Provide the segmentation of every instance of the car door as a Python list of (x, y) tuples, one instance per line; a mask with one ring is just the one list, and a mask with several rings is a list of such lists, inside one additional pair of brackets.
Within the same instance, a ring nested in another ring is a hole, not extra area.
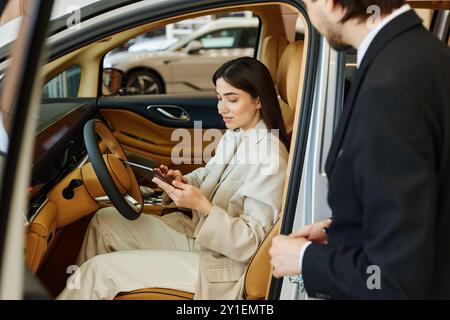
[[(113, 4), (106, 2), (92, 4), (95, 0), (83, 1), (83, 14), (79, 8), (66, 14), (67, 3), (59, 2), (52, 11), (53, 1), (33, 1), (26, 4), (21, 1), (1, 2), (0, 9), (6, 4), (5, 15), (0, 18), (1, 33), (9, 33), (7, 37), (2, 37), (0, 52), (1, 123), (0, 130), (0, 156), (2, 179), (0, 209), (2, 213), (0, 220), (0, 299), (40, 299), (49, 297), (37, 278), (33, 275), (28, 260), (25, 268), (24, 255), (27, 261), (29, 256), (23, 238), (24, 226), (28, 228), (35, 212), (45, 203), (46, 192), (69, 170), (86, 158), (82, 136), (84, 122), (96, 115), (96, 94), (90, 97), (80, 85), (80, 79), (92, 78), (76, 63), (53, 66), (51, 73), (45, 72), (48, 65), (40, 69), (41, 62), (48, 59), (48, 51), (42, 50), (46, 38), (47, 28), (50, 35), (71, 28), (71, 18), (76, 17), (78, 23), (97, 13), (129, 3), (129, 1), (117, 1)], [(49, 24), (50, 12), (53, 18)], [(43, 82), (38, 74), (43, 75)]]
[[(213, 149), (208, 147), (218, 129), (224, 131), (224, 125), (217, 113), (215, 93), (184, 93), (173, 95), (134, 96), (104, 95), (101, 91), (102, 72), (98, 53), (112, 38), (124, 36), (119, 33), (132, 26), (138, 26), (146, 21), (157, 21), (214, 7), (228, 7), (228, 1), (177, 2), (177, 6), (165, 6), (163, 1), (140, 1), (130, 5), (131, 9), (121, 8), (100, 15), (98, 24), (86, 18), (81, 29), (65, 30), (53, 34), (49, 41), (48, 51), (45, 56), (47, 64), (41, 69), (46, 85), (41, 107), (47, 109), (38, 120), (36, 141), (42, 157), (41, 165), (51, 167), (63, 163), (66, 169), (85, 161), (82, 153), (78, 154), (75, 150), (83, 150), (79, 133), (86, 118), (97, 117), (107, 122), (128, 154), (140, 161), (153, 161), (157, 163), (170, 163), (186, 172), (202, 165), (205, 161), (205, 151), (212, 155)], [(36, 128), (24, 125), (23, 117), (31, 123), (39, 108), (35, 102), (32, 114), (26, 109), (32, 86), (38, 83), (33, 79), (38, 63), (39, 56), (36, 52), (44, 34), (42, 28), (48, 19), (43, 13), (51, 10), (51, 1), (35, 1), (39, 11), (36, 15), (36, 42), (30, 40), (27, 50), (13, 51), (28, 55), (23, 59), (22, 73), (26, 70), (27, 79), (22, 87), (11, 87), (10, 93), (14, 93), (20, 106), (21, 126), (16, 126), (18, 138), (12, 130), (10, 145), (15, 147), (8, 151), (1, 198), (2, 228), (16, 226), (16, 237), (23, 232), (23, 220), (4, 223), (9, 212), (23, 213), (26, 201), (14, 201), (15, 208), (11, 206), (12, 199), (16, 200), (13, 191), (23, 198), (30, 195), (24, 190), (29, 190), (30, 166), (33, 162), (33, 139), (36, 135)], [(297, 194), (303, 163), (303, 151), (305, 147), (311, 103), (311, 94), (315, 76), (311, 69), (316, 67), (316, 61), (312, 53), (305, 62), (308, 68), (305, 72), (305, 97), (297, 103), (302, 105), (301, 122), (296, 126), (300, 142), (292, 149), (294, 161), (289, 183), (289, 192), (286, 198), (286, 211), (291, 213), (296, 200), (292, 195)], [(188, 157), (193, 161), (179, 165), (172, 163), (171, 149), (181, 141), (177, 133), (189, 133), (188, 146), (192, 144), (198, 136), (193, 131), (196, 127), (196, 121), (202, 121), (200, 150), (202, 156), (199, 162), (194, 147), (186, 148)], [(14, 277), (9, 277), (10, 282), (2, 282), (2, 293), (8, 291), (7, 297), (20, 296), (21, 287)], [(15, 262), (23, 258), (21, 241), (12, 238), (1, 242), (15, 247)], [(80, 86), (77, 90), (71, 85), (62, 88), (60, 83), (77, 81), (76, 65), (80, 65)], [(309, 25), (311, 52), (317, 51), (317, 36)], [(297, 0), (282, 0), (284, 5), (293, 6), (304, 13), (304, 6)], [(13, 259), (8, 258), (9, 268), (1, 270), (2, 279), (12, 274)], [(251, 0), (240, 1), (239, 5), (256, 4)], [(56, 167), (57, 177), (64, 175), (60, 167)], [(58, 152), (54, 157), (45, 158), (53, 151)], [(26, 133), (27, 140), (22, 140), (21, 133)], [(147, 9), (141, 16), (142, 6)], [(83, 50), (90, 45), (92, 50)], [(69, 92), (77, 92), (75, 97)], [(4, 237), (6, 233), (2, 231), (0, 235)], [(260, 1), (265, 5), (269, 1)]]
[(11, 61), (5, 70), (1, 86), (1, 107), (3, 134), (7, 135), (8, 144), (4, 146), (1, 165), (0, 218), (0, 299), (20, 299), (24, 297), (46, 298), (45, 292), (36, 281), (26, 281), (23, 292), (24, 274), (30, 275), (29, 270), (24, 268), (23, 253), (23, 227), (25, 220), (23, 214), (26, 207), (26, 198), (25, 187), (28, 183), (31, 170), (31, 164), (34, 135), (35, 119), (37, 112), (36, 103), (39, 95), (36, 89), (39, 68), (49, 19), (53, 1), (31, 1), (21, 16), (18, 35), (11, 47), (9, 54)]

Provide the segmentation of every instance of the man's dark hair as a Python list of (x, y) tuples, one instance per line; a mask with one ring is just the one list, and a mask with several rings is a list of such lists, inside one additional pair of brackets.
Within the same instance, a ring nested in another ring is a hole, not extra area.
[(406, 2), (403, 0), (334, 0), (336, 4), (338, 4), (342, 6), (346, 12), (346, 13), (341, 22), (343, 23), (351, 19), (356, 18), (360, 19), (362, 21), (366, 20), (369, 17), (370, 13), (367, 13), (368, 6), (377, 5), (380, 9), (380, 14), (383, 15), (390, 14), (394, 10), (401, 7)]

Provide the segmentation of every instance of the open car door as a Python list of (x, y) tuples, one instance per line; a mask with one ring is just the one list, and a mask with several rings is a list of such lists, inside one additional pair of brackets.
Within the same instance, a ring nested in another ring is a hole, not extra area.
[[(19, 35), (10, 47), (10, 64), (1, 78), (0, 89), (0, 107), (2, 119), (0, 123), (2, 144), (0, 170), (0, 292), (0, 299), (47, 298), (45, 292), (37, 282), (24, 280), (27, 271), (23, 257), (23, 226), (26, 221), (23, 214), (27, 206), (26, 191), (31, 170), (31, 162), (34, 139), (37, 100), (39, 96), (36, 91), (42, 51), (53, 2), (52, 0), (37, 0), (28, 2), (21, 17)], [(6, 1), (6, 9), (15, 1)], [(0, 13), (5, 7), (0, 4)]]

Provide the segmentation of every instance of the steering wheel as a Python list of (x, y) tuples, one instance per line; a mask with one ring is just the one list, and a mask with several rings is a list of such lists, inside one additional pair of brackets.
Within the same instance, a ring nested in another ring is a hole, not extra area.
[[(96, 202), (111, 202), (126, 219), (133, 220), (137, 219), (141, 214), (143, 207), (143, 199), (135, 176), (131, 168), (125, 162), (127, 159), (123, 150), (114, 136), (107, 126), (101, 120), (93, 119), (86, 122), (83, 133), (85, 145), (95, 173), (106, 195), (95, 197)], [(99, 146), (100, 143), (104, 143), (111, 153), (103, 154)]]

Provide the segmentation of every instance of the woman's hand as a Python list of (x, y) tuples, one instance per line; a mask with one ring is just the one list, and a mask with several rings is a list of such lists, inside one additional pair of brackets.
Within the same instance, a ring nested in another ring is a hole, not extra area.
[(188, 183), (187, 179), (184, 177), (183, 176), (179, 170), (174, 170), (170, 169), (169, 170), (167, 166), (162, 165), (158, 168), (155, 168), (154, 170), (163, 175), (170, 176), (174, 177), (175, 180), (185, 183)]
[(182, 207), (196, 210), (199, 214), (206, 215), (208, 214), (213, 206), (204, 195), (197, 187), (175, 180), (172, 182), (173, 186), (170, 185), (155, 177), (151, 180), (158, 185), (161, 189), (165, 191), (178, 207)]
[(288, 235), (293, 238), (297, 238), (302, 237), (310, 241), (321, 244), (328, 244), (328, 238), (326, 232), (327, 228), (331, 225), (332, 219), (327, 219), (313, 224), (307, 225), (295, 232)]

